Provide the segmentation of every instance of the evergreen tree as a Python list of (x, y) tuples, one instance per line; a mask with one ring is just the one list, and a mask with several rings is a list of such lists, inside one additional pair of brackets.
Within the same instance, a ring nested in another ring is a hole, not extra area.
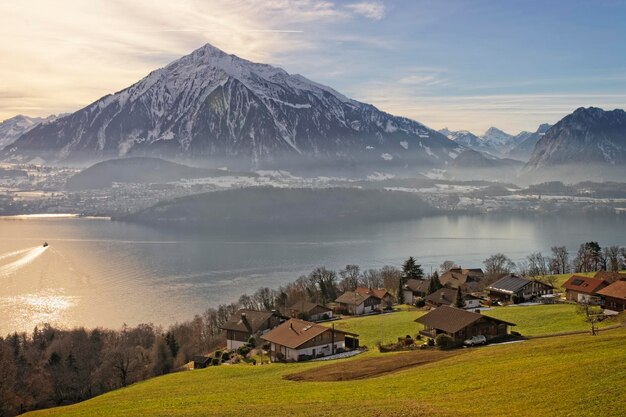
[(439, 279), (439, 276), (437, 271), (435, 271), (432, 275), (430, 279), (428, 291), (428, 294), (431, 294), (442, 288), (442, 285)]
[(168, 331), (165, 336), (165, 342), (169, 349), (171, 353), (172, 358), (176, 358), (177, 355), (180, 347), (173, 333)]
[(424, 274), (421, 265), (417, 264), (415, 259), (411, 255), (403, 264), (403, 273), (405, 280), (411, 279), (411, 278), (415, 279), (419, 279), (423, 278)]
[(465, 303), (460, 289), (457, 289), (456, 298), (454, 303), (453, 306), (459, 308), (463, 308), (465, 305)]

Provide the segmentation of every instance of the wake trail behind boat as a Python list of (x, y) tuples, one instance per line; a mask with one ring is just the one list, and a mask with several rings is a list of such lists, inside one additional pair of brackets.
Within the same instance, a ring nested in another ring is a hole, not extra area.
[(0, 277), (5, 277), (14, 273), (31, 263), (48, 249), (47, 247), (38, 246), (36, 247), (27, 249), (13, 252), (9, 254), (1, 255), (0, 260), (19, 255), (20, 253), (25, 255), (16, 260), (2, 266), (0, 266)]
[(37, 247), (32, 247), (34, 248), (28, 248), (11, 252), (0, 255), (0, 262), (1, 260), (9, 258), (14, 257), (32, 250), (36, 248)]

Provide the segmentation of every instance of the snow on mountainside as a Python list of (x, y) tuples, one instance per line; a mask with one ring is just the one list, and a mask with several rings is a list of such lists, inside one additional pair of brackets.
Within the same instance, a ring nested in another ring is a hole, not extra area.
[(456, 131), (450, 131), (447, 127), (438, 131), (455, 142), (473, 150), (481, 152), (485, 152), (494, 155), (499, 154), (499, 150), (487, 141), (466, 130)]
[(0, 123), (0, 150), (6, 146), (11, 144), (22, 134), (30, 129), (37, 124), (44, 120), (43, 118), (30, 117), (22, 115), (17, 115)]
[(141, 155), (197, 159), (216, 164), (238, 160), (255, 167), (327, 160), (331, 161), (368, 162), (398, 166), (442, 166), (454, 159), (463, 148), (438, 133), (415, 121), (385, 113), (371, 105), (350, 99), (330, 88), (270, 65), (255, 63), (228, 54), (208, 44), (152, 73), (127, 89), (104, 97), (81, 110), (50, 123), (39, 125), (22, 135), (12, 146), (5, 148), (0, 156), (10, 160), (27, 160), (36, 156), (51, 161), (73, 161), (103, 159), (125, 155)]
[(620, 166), (626, 165), (626, 111), (619, 109), (608, 112), (598, 108), (590, 107), (588, 108), (580, 108), (561, 120), (547, 131), (537, 143), (526, 168), (532, 170), (555, 167), (562, 165), (571, 164), (580, 167), (584, 164), (594, 164)]
[(490, 127), (481, 137), (488, 145), (496, 149), (499, 155), (502, 155), (515, 144), (515, 136), (506, 133), (501, 130), (494, 127)]

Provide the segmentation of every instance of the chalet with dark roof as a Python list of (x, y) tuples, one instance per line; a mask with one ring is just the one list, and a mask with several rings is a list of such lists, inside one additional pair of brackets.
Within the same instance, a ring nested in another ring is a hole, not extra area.
[(503, 277), (489, 286), (487, 290), (490, 298), (493, 299), (506, 302), (512, 302), (516, 300), (527, 301), (535, 299), (544, 295), (553, 294), (554, 288), (549, 285), (539, 281), (526, 279), (513, 274), (510, 274)]
[(458, 267), (447, 270), (440, 275), (439, 280), (443, 286), (450, 288), (460, 288), (466, 292), (473, 292), (478, 291), (482, 288), (482, 283), (485, 277), (484, 273), (481, 268), (472, 268), (470, 269)]
[(421, 280), (411, 278), (407, 280), (403, 288), (404, 300), (406, 304), (414, 304), (418, 298), (424, 298), (428, 294), (429, 286), (430, 285), (429, 280)]
[[(425, 297), (426, 305), (432, 307), (439, 307), (443, 305), (448, 306), (452, 306), (456, 301), (458, 289), (442, 288)], [(467, 309), (478, 308), (480, 307), (480, 298), (473, 296), (470, 294), (462, 293), (464, 304), (463, 308)]]
[(601, 299), (597, 292), (607, 286), (609, 284), (600, 278), (588, 277), (580, 275), (573, 275), (562, 286), (565, 290), (566, 300), (582, 303), (600, 304)]
[(415, 322), (422, 324), (425, 328), (418, 333), (424, 336), (435, 339), (439, 334), (445, 334), (449, 336), (459, 343), (473, 336), (483, 335), (488, 340), (507, 335), (509, 326), (514, 326), (515, 324), (501, 320), (478, 313), (447, 306), (441, 306), (416, 319)]
[(316, 358), (335, 354), (354, 347), (358, 347), (358, 334), (338, 330), (333, 327), (328, 327), (298, 319), (292, 318), (260, 337), (270, 343), (270, 357), (272, 361), (299, 361), (305, 359)]
[(605, 309), (618, 312), (626, 311), (626, 281), (622, 280), (618, 280), (596, 292), (602, 298), (602, 303)]
[(226, 332), (227, 346), (227, 350), (234, 350), (246, 344), (251, 337), (260, 335), (274, 328), (284, 321), (285, 317), (275, 311), (258, 311), (254, 310), (240, 309), (220, 328)]

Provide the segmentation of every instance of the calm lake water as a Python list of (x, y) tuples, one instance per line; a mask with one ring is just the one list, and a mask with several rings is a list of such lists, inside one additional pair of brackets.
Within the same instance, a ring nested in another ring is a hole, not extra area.
[[(417, 257), (427, 272), (448, 258), (468, 267), (481, 267), (483, 259), (496, 252), (504, 252), (516, 261), (537, 250), (548, 252), (552, 245), (565, 245), (573, 252), (582, 241), (595, 240), (604, 245), (626, 245), (626, 217), (577, 216), (567, 217), (500, 216), (441, 216), (408, 222), (373, 225), (350, 230), (312, 231), (293, 233), (250, 232), (246, 235), (228, 236), (191, 236), (102, 219), (44, 218), (0, 219), (0, 335), (15, 331), (31, 331), (36, 324), (47, 322), (68, 327), (80, 325), (118, 328), (124, 323), (131, 325), (146, 322), (165, 325), (189, 319), (209, 307), (236, 299), (243, 292), (253, 293), (260, 286), (276, 287), (323, 265), (337, 270), (352, 262), (364, 268), (398, 265), (410, 255)], [(42, 245), (44, 240), (51, 244), (46, 249)]]

